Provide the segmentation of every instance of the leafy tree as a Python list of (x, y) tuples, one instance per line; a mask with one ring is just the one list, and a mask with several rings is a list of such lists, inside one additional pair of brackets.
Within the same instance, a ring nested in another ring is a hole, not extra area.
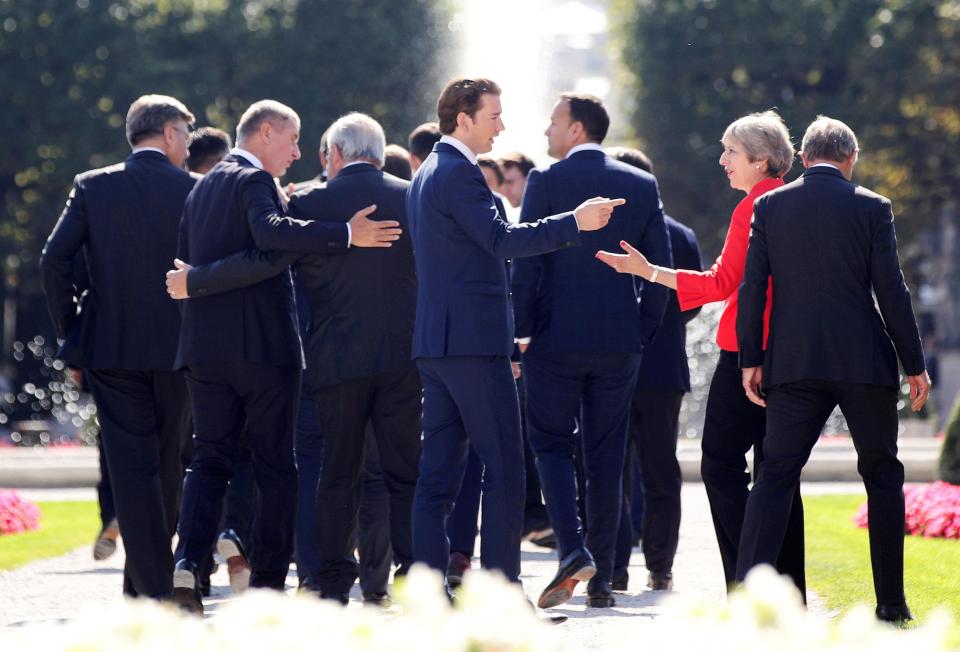
[[(634, 129), (656, 164), (667, 208), (696, 228), (708, 251), (718, 251), (731, 207), (742, 197), (729, 189), (716, 164), (721, 150), (718, 141), (729, 121), (749, 112), (776, 108), (786, 120), (797, 142), (807, 124), (820, 113), (844, 120), (858, 133), (862, 151), (857, 180), (894, 199), (900, 237), (910, 244), (920, 230), (956, 202), (960, 189), (960, 3), (955, 0), (788, 0), (721, 2), (714, 0), (611, 0), (629, 92)], [(798, 163), (788, 179), (800, 173)]]

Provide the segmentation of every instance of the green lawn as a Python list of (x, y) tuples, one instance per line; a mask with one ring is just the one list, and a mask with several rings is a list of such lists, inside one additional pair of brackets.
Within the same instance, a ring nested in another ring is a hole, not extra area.
[(40, 526), (38, 530), (10, 535), (0, 535), (0, 571), (8, 570), (38, 559), (58, 556), (85, 544), (92, 545), (100, 527), (98, 507), (95, 501), (75, 501), (73, 502), (39, 502), (38, 506), (41, 512)]
[[(866, 497), (862, 495), (830, 495), (804, 497), (806, 528), (806, 562), (808, 586), (819, 595), (830, 609), (846, 610), (857, 603), (875, 606), (867, 531), (853, 525), (852, 518)], [(908, 603), (915, 617), (922, 622), (935, 606), (945, 606), (951, 610), (955, 621), (960, 621), (960, 543), (957, 539), (928, 538), (907, 536), (905, 540), (905, 587)]]

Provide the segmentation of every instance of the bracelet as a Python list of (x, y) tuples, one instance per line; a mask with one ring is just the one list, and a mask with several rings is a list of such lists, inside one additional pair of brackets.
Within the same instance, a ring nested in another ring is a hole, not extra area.
[(653, 270), (653, 272), (648, 280), (649, 280), (650, 283), (657, 283), (657, 279), (660, 271), (660, 268), (657, 266), (652, 266)]

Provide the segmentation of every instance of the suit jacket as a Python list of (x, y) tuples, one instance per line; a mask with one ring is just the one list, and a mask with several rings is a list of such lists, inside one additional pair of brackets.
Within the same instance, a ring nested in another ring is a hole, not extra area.
[[(802, 380), (820, 380), (898, 386), (897, 355), (910, 376), (924, 371), (924, 357), (909, 293), (899, 265), (891, 201), (845, 179), (835, 167), (819, 166), (808, 169), (800, 178), (756, 200), (744, 281), (740, 289), (737, 327), (742, 367), (764, 366), (763, 384), (767, 387)], [(763, 319), (768, 274), (773, 287), (769, 342), (765, 356), (762, 349)]]
[(514, 324), (504, 259), (537, 254), (580, 243), (580, 236), (574, 215), (568, 212), (528, 224), (508, 224), (498, 211), (480, 170), (455, 148), (445, 143), (437, 143), (415, 176), (407, 196), (407, 210), (414, 247), (419, 286), (412, 354), (414, 358), (426, 357), (510, 355), (514, 347)]
[(633, 244), (654, 264), (671, 266), (670, 246), (657, 185), (652, 175), (614, 160), (597, 150), (579, 151), (544, 170), (533, 170), (528, 177), (521, 210), (521, 222), (536, 221), (549, 214), (572, 209), (592, 196), (625, 197), (626, 204), (616, 209), (608, 225), (603, 229), (582, 234), (583, 247), (558, 251), (516, 261), (513, 282), (518, 337), (533, 337), (528, 352), (563, 353), (578, 352), (639, 353), (652, 339), (662, 319), (667, 300), (667, 289), (659, 285), (652, 285), (632, 275), (622, 275), (594, 259), (598, 250), (619, 251), (622, 239)]
[[(186, 197), (199, 178), (173, 165), (163, 153), (148, 150), (131, 154), (123, 163), (77, 175), (61, 217), (47, 241), (40, 260), (41, 280), (49, 311), (57, 336), (65, 341), (58, 354), (68, 365), (79, 368), (112, 369), (173, 370), (180, 322), (180, 311), (165, 291), (164, 275), (177, 251), (177, 227)], [(74, 265), (78, 255), (85, 255), (89, 281), (83, 280)], [(90, 283), (84, 294), (84, 282)]]
[[(180, 226), (179, 257), (192, 265), (201, 265), (253, 249), (301, 252), (309, 251), (343, 253), (348, 249), (348, 230), (345, 225), (295, 219), (286, 216), (273, 178), (241, 156), (230, 154), (206, 174), (187, 198)], [(302, 367), (303, 361), (292, 282), (289, 271), (217, 295), (208, 293), (197, 287), (183, 303), (183, 317), (176, 363), (178, 367), (233, 362), (252, 362), (284, 367)]]
[(407, 226), (405, 200), (409, 183), (365, 163), (347, 167), (323, 186), (315, 186), (292, 197), (288, 209), (290, 216), (335, 224), (345, 223), (360, 209), (371, 204), (379, 206), (370, 219), (393, 219), (400, 222), (403, 233), (391, 248), (354, 248), (347, 255), (295, 254), (249, 250), (191, 270), (188, 279), (188, 293), (202, 292), (206, 296), (257, 283), (265, 279), (285, 273), (288, 265), (294, 265), (300, 328), (305, 339), (306, 355), (305, 389), (309, 392), (350, 379), (394, 371), (410, 363), (416, 296), (416, 279), (412, 246)]
[[(686, 324), (700, 312), (700, 308), (681, 312), (676, 292), (668, 292), (667, 304), (662, 322), (654, 338), (643, 351), (637, 382), (637, 390), (651, 390), (674, 389), (684, 392), (690, 392), (690, 380), (686, 344)], [(701, 254), (694, 231), (665, 214), (664, 219), (669, 234), (674, 268), (681, 269), (702, 270)]]

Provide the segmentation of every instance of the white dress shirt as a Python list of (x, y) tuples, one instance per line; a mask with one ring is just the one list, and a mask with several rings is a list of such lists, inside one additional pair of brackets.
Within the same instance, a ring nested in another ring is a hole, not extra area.
[(575, 146), (569, 150), (565, 157), (566, 158), (570, 158), (574, 154), (580, 151), (598, 151), (603, 152), (603, 148), (599, 144), (590, 142), (589, 143), (585, 143)]
[(461, 141), (453, 136), (443, 135), (439, 142), (447, 144), (455, 148), (463, 154), (472, 164), (477, 165), (477, 155)]

